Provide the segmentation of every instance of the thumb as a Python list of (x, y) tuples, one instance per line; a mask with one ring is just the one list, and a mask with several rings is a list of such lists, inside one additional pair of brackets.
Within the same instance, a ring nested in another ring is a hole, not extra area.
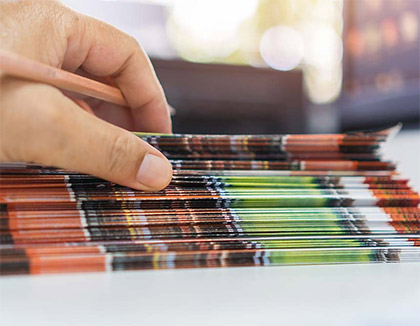
[(94, 175), (122, 185), (141, 190), (159, 190), (167, 186), (171, 179), (172, 173), (171, 165), (164, 155), (154, 148), (128, 131), (108, 123), (86, 112), (55, 88), (46, 85), (15, 81), (8, 85), (7, 95), (2, 100), (1, 115), (2, 119), (0, 160), (27, 161), (73, 170)]

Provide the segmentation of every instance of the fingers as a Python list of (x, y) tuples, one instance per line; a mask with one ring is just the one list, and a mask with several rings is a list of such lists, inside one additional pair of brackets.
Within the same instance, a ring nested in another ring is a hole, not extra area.
[(90, 74), (97, 76), (112, 76), (116, 84), (121, 90), (132, 109), (137, 128), (145, 131), (171, 133), (171, 123), (168, 106), (161, 86), (155, 74), (152, 66), (147, 56), (135, 40), (131, 37), (105, 23), (86, 16), (78, 15), (78, 19), (73, 21), (73, 27), (70, 34), (66, 53), (64, 57), (63, 68), (72, 71), (81, 67)]
[(1, 141), (0, 160), (7, 161), (27, 161), (69, 169), (91, 174), (130, 187), (143, 190), (158, 190), (164, 188), (170, 182), (172, 174), (171, 166), (167, 159), (157, 150), (129, 132), (106, 122), (84, 111), (71, 100), (55, 89), (46, 85), (12, 80), (7, 83), (2, 83), (1, 111)]

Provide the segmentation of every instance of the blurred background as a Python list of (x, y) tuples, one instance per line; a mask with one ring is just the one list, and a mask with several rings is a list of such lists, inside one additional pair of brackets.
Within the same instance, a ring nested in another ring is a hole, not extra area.
[(76, 10), (106, 21), (134, 36), (149, 55), (167, 95), (168, 101), (178, 111), (173, 118), (174, 132), (203, 133), (270, 133), (337, 132), (343, 130), (381, 127), (403, 121), (406, 128), (419, 128), (420, 96), (420, 61), (419, 36), (420, 0), (154, 0), (106, 0), (66, 0), (62, 1)]

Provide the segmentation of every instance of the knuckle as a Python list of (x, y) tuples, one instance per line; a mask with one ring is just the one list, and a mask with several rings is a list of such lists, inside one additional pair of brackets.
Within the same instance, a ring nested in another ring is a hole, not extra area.
[(82, 20), (80, 15), (76, 12), (66, 7), (61, 7), (57, 12), (57, 16), (56, 21), (59, 21), (63, 27), (66, 33), (68, 34), (72, 31), (78, 31), (79, 27), (81, 26)]
[(119, 173), (123, 172), (126, 165), (125, 161), (127, 158), (127, 154), (129, 153), (133, 146), (131, 138), (126, 135), (117, 135), (113, 140), (109, 148), (108, 157), (108, 172), (111, 174)]
[(135, 49), (140, 49), (141, 47), (139, 43), (135, 37), (131, 35), (127, 35), (128, 37), (128, 41), (132, 44)]

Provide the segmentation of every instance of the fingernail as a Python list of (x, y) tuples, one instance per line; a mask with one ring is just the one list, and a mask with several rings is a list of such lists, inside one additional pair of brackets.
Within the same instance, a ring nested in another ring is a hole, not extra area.
[(157, 190), (162, 189), (167, 186), (170, 181), (172, 174), (172, 170), (171, 165), (168, 160), (153, 154), (148, 153), (144, 158), (142, 163), (137, 174), (137, 179), (140, 183), (146, 187), (151, 188)]

